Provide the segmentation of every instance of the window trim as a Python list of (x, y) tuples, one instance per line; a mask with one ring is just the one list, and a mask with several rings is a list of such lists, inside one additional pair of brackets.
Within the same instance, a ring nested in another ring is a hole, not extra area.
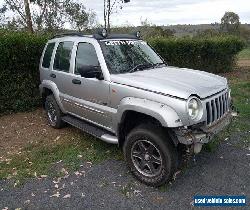
[[(66, 41), (58, 41), (56, 45), (56, 49), (54, 49), (55, 51), (53, 55), (53, 60), (52, 67), (51, 67), (53, 71), (59, 72), (61, 73), (70, 74), (71, 72), (72, 62), (71, 62), (74, 51), (75, 42), (73, 41), (68, 40)], [(69, 61), (69, 69), (68, 71), (64, 71), (59, 69), (54, 68), (56, 56), (58, 48), (61, 42), (62, 43), (66, 43), (64, 42), (68, 42), (72, 43), (72, 47), (70, 56)]]

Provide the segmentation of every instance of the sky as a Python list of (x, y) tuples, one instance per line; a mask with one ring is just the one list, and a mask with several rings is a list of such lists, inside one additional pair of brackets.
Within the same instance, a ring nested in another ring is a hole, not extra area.
[[(199, 24), (220, 22), (221, 17), (224, 15), (225, 11), (232, 11), (239, 14), (241, 23), (250, 23), (250, 0), (130, 0), (130, 3), (124, 4), (124, 8), (116, 13), (112, 15), (111, 21), (113, 26), (124, 25), (131, 25), (136, 26), (141, 24), (141, 20), (147, 19), (149, 23), (160, 25), (187, 24)], [(96, 12), (98, 21), (99, 23), (103, 24), (103, 0), (76, 0), (81, 2), (87, 7), (85, 8), (90, 9)], [(5, 0), (0, 0), (0, 6), (4, 1)]]
[[(232, 11), (239, 14), (242, 23), (250, 23), (250, 0), (130, 0), (130, 3), (125, 4), (124, 8), (116, 14), (112, 14), (112, 21), (113, 25), (140, 25), (141, 21), (146, 19), (150, 22), (157, 25), (185, 24), (196, 24), (220, 22), (222, 16), (224, 15), (225, 11)], [(100, 23), (103, 21), (103, 0), (83, 0), (83, 1), (87, 8), (93, 9), (97, 14)]]

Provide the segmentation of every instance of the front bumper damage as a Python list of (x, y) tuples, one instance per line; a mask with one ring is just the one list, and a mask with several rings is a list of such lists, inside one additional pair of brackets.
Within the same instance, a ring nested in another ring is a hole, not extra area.
[(189, 145), (193, 147), (193, 151), (194, 153), (198, 153), (202, 150), (202, 145), (210, 142), (216, 134), (217, 134), (222, 130), (226, 128), (231, 122), (233, 117), (237, 114), (231, 111), (224, 116), (220, 119), (211, 125), (209, 126), (204, 125), (206, 124), (201, 124), (200, 126), (182, 127), (175, 129), (175, 133), (179, 143), (186, 145)]

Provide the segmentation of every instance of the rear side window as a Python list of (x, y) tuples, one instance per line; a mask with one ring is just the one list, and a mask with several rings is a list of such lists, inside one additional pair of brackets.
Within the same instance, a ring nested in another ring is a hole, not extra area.
[(77, 51), (76, 60), (75, 70), (75, 74), (79, 74), (79, 73), (78, 69), (85, 65), (89, 66), (99, 66), (98, 58), (94, 47), (92, 44), (88, 43), (79, 43)]
[(74, 44), (73, 42), (68, 42), (68, 41), (66, 42), (60, 42), (57, 49), (54, 62), (54, 69), (60, 71), (69, 72), (70, 66), (70, 62), (72, 49)]
[(51, 67), (50, 66), (51, 57), (52, 55), (55, 44), (56, 43), (49, 43), (47, 46), (46, 50), (44, 54), (42, 65), (42, 67), (47, 68)]

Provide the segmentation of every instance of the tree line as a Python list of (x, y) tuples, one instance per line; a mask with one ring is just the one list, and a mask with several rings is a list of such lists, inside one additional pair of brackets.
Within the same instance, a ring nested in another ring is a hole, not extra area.
[[(3, 27), (10, 29), (24, 29), (32, 33), (35, 31), (33, 30), (39, 31), (43, 30), (50, 31), (55, 31), (59, 29), (64, 29), (66, 24), (68, 24), (72, 30), (82, 31), (97, 25), (96, 16), (95, 12), (86, 9), (86, 7), (81, 2), (74, 0), (4, 0), (4, 4), (0, 8), (0, 28)], [(104, 27), (110, 30), (111, 15), (117, 12), (123, 8), (123, 4), (131, 2), (128, 0), (103, 0), (103, 9)], [(12, 18), (6, 17), (4, 16), (8, 11), (13, 13)]]
[[(37, 31), (45, 30), (50, 32), (65, 28), (65, 24), (68, 24), (72, 30), (82, 31), (90, 27), (94, 24), (96, 20), (96, 16), (95, 12), (86, 9), (84, 5), (80, 2), (71, 0), (5, 0), (3, 5), (0, 9), (0, 25), (6, 28), (19, 30), (23, 29), (32, 33), (36, 30)], [(6, 17), (6, 12), (12, 13), (11, 17)]]
[[(123, 9), (125, 3), (129, 3), (131, 0), (103, 0), (103, 12), (104, 26), (98, 25), (95, 11), (87, 10), (82, 1), (70, 0), (4, 0), (4, 4), (0, 8), (0, 28), (6, 28), (12, 30), (25, 30), (31, 32), (37, 31), (54, 32), (64, 30), (66, 26), (72, 30), (81, 31), (85, 31), (90, 28), (105, 27), (109, 32), (111, 27), (110, 23), (112, 14), (119, 12), (119, 10)], [(239, 15), (233, 12), (226, 12), (219, 23), (219, 29), (208, 29), (199, 31), (194, 33), (193, 36), (202, 37), (207, 37), (218, 36), (227, 34), (231, 35), (240, 36), (249, 42), (250, 30), (241, 26)], [(158, 36), (168, 37), (175, 35), (175, 31), (151, 24), (147, 19), (141, 21), (141, 27), (135, 28), (141, 30), (145, 38), (149, 37)], [(128, 32), (135, 29), (134, 25), (126, 27), (120, 27), (112, 28), (112, 32)], [(6, 15), (7, 13), (12, 15)]]

